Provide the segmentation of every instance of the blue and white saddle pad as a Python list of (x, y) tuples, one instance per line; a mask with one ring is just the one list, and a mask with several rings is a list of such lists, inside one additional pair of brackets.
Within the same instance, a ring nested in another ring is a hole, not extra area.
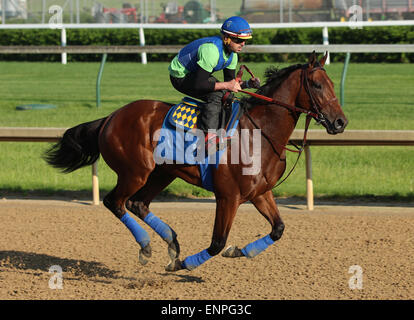
[[(197, 118), (201, 111), (199, 106), (204, 103), (185, 96), (181, 102), (171, 107), (164, 119), (162, 127), (159, 132), (159, 136), (157, 145), (154, 151), (154, 159), (157, 164), (181, 164), (198, 165), (200, 170), (203, 186), (207, 190), (214, 191), (212, 172), (213, 168), (217, 168), (221, 157), (226, 148), (210, 155), (205, 154), (204, 141), (205, 137), (202, 131), (196, 129)], [(240, 108), (240, 104), (238, 100), (234, 100), (232, 106), (232, 112), (225, 135), (225, 137), (231, 137), (239, 122), (238, 116)], [(199, 148), (201, 142), (203, 145)]]

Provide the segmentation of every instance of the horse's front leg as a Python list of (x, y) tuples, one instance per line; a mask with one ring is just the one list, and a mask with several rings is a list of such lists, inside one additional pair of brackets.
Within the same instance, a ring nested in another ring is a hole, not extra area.
[(217, 201), (215, 221), (211, 243), (209, 247), (194, 255), (186, 257), (181, 263), (181, 267), (171, 271), (175, 271), (181, 269), (193, 270), (213, 257), (221, 252), (224, 248), (239, 204), (235, 199), (218, 199)]
[(268, 220), (272, 227), (272, 230), (270, 234), (247, 245), (242, 249), (240, 249), (236, 246), (231, 246), (227, 248), (223, 254), (224, 257), (229, 257), (233, 258), (240, 257), (245, 257), (252, 258), (254, 257), (266, 249), (276, 241), (280, 239), (283, 233), (284, 229), (284, 224), (282, 220), (271, 190), (269, 191), (251, 200), (251, 201), (262, 215)]

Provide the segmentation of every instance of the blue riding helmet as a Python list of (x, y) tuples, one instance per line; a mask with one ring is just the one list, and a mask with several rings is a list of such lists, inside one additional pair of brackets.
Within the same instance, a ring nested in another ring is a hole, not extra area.
[(242, 18), (237, 16), (233, 16), (224, 21), (224, 22), (221, 28), (221, 32), (230, 36), (242, 39), (251, 39), (252, 37), (252, 31), (250, 27), (250, 26), (246, 20)]

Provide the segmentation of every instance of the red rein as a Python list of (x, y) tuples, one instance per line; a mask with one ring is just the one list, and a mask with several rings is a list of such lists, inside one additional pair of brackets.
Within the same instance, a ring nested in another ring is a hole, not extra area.
[[(307, 114), (305, 125), (304, 135), (302, 143), (302, 147), (297, 150), (290, 149), (285, 146), (281, 146), (286, 150), (293, 152), (299, 153), (299, 157), (302, 152), (306, 143), (307, 132), (309, 127), (310, 122), (312, 117), (317, 118), (318, 116), (317, 114), (305, 109), (290, 105), (285, 103), (266, 96), (251, 92), (243, 90), (239, 90), (239, 92), (245, 93), (250, 95), (256, 98), (269, 102), (279, 105), (293, 111)], [(237, 72), (236, 80), (240, 81), (243, 74), (244, 68), (251, 76), (251, 77), (255, 78), (254, 74), (250, 70), (246, 65), (242, 65), (238, 73)], [(275, 150), (274, 146), (269, 137), (262, 132), (263, 135), (268, 139), (271, 144), (273, 149)], [(258, 127), (252, 118), (248, 114), (246, 114), (251, 121), (255, 125), (258, 129)]]
[[(291, 174), (294, 170), (297, 164), (306, 144), (307, 130), (308, 132), (309, 125), (312, 118), (313, 117), (317, 118), (319, 116), (317, 114), (307, 110), (293, 106), (287, 104), (269, 97), (265, 96), (255, 93), (243, 90), (238, 91), (262, 100), (276, 104), (286, 108), (293, 111), (307, 114), (306, 119), (303, 141), (302, 140), (302, 145), (299, 149), (295, 144), (295, 147), (299, 150), (295, 150), (285, 147), (287, 146), (282, 146), (283, 149), (293, 152), (298, 153), (298, 156), (295, 163), (283, 180), (278, 183), (275, 187), (277, 187), (285, 181)], [(244, 69), (248, 71), (251, 77), (255, 78), (254, 74), (244, 65), (242, 65), (236, 77), (236, 80), (241, 81), (242, 75)], [(267, 139), (271, 145), (274, 151), (277, 153), (272, 141), (268, 136), (261, 132)], [(257, 128), (257, 125), (247, 112), (246, 114), (248, 117)]]
[[(266, 96), (251, 92), (244, 90), (239, 90), (239, 92), (241, 92), (262, 100), (276, 104), (289, 109), (293, 111), (298, 112), (304, 113), (310, 116), (317, 118), (318, 116), (317, 114), (305, 109), (290, 105), (285, 103)], [(245, 69), (251, 76), (251, 77), (255, 78), (254, 74), (253, 74), (247, 66), (243, 65), (240, 68), (239, 72), (237, 73), (236, 80), (241, 81), (241, 78), (243, 74), (243, 70)]]

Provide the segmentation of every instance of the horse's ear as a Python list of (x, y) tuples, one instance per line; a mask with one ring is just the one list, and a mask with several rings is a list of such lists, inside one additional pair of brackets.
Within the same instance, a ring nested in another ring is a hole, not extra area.
[(314, 50), (309, 58), (309, 62), (308, 60), (309, 66), (312, 69), (314, 66), (317, 60), (316, 56), (316, 52)]
[(328, 56), (328, 52), (327, 50), (324, 56), (320, 61), (319, 64), (320, 62), (321, 67), (324, 67), (325, 64)]

